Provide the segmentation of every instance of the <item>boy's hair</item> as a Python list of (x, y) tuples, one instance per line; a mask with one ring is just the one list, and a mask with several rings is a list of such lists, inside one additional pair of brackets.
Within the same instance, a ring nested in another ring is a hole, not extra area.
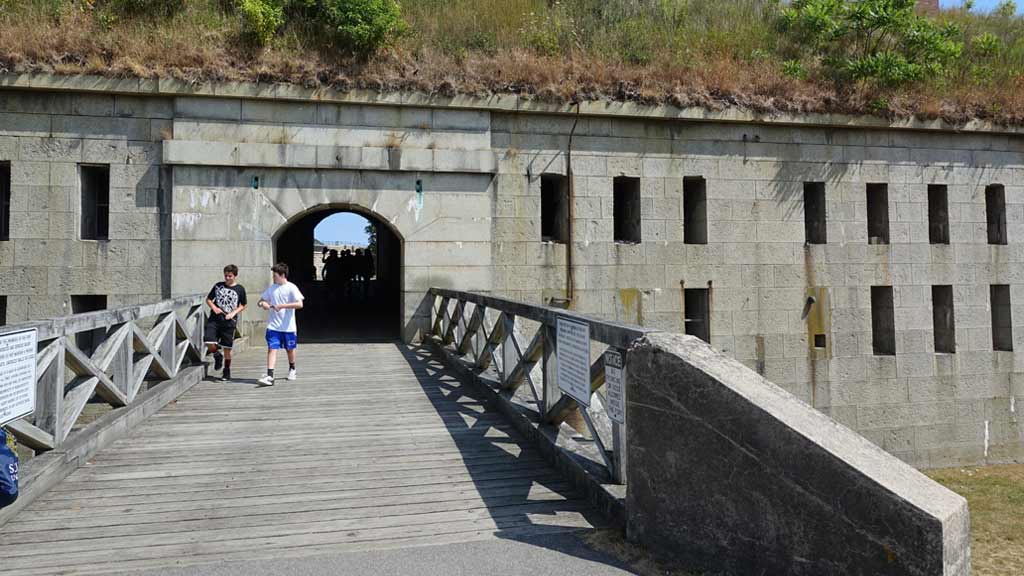
[(287, 278), (289, 273), (289, 269), (288, 265), (282, 262), (279, 262), (271, 267), (272, 272), (273, 272)]
[(235, 276), (239, 275), (238, 274), (239, 270), (237, 266), (233, 264), (228, 264), (230, 265), (225, 266), (223, 270), (224, 273), (227, 274), (229, 273)]

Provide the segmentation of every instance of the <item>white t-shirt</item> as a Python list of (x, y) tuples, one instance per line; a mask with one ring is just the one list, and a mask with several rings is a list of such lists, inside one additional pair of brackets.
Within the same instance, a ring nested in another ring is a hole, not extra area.
[[(272, 284), (261, 294), (261, 299), (273, 305), (289, 304), (305, 300), (303, 296), (296, 285), (290, 282), (283, 284)], [(285, 309), (283, 310), (270, 310), (267, 329), (280, 332), (297, 332), (295, 316), (295, 309)]]

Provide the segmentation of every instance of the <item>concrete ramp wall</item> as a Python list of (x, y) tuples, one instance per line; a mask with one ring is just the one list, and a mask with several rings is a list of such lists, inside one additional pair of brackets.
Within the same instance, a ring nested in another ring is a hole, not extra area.
[(970, 573), (969, 516), (965, 500), (745, 367), (693, 337), (657, 333), (637, 342), (628, 355), (627, 419), (629, 464), (627, 506), (629, 538), (674, 556), (692, 568), (743, 575), (966, 575)]

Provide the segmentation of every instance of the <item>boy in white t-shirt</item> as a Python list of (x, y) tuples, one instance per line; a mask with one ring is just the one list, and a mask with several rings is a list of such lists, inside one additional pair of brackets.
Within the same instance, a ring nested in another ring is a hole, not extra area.
[(258, 381), (267, 386), (274, 386), (274, 372), (277, 350), (282, 349), (286, 350), (289, 364), (288, 380), (296, 380), (296, 370), (295, 365), (297, 341), (297, 329), (294, 311), (302, 308), (304, 297), (296, 285), (287, 280), (289, 270), (287, 264), (277, 263), (271, 269), (273, 273), (273, 284), (263, 292), (258, 303), (258, 307), (269, 311), (266, 339), (268, 344), (267, 367), (267, 374)]

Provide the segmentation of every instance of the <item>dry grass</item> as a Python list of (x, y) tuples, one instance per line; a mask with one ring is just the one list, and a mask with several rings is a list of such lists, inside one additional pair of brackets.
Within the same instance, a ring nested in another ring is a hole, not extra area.
[(627, 565), (637, 574), (641, 576), (696, 576), (695, 573), (669, 567), (657, 559), (646, 550), (626, 540), (621, 532), (614, 530), (607, 529), (593, 532), (584, 537), (584, 542), (591, 548), (609, 555)]
[(1024, 522), (1021, 511), (1024, 506), (1024, 465), (1008, 465), (977, 468), (962, 468), (928, 471), (929, 476), (967, 499), (970, 508), (972, 537), (972, 566), (974, 576), (1018, 576), (1024, 573)]
[[(980, 83), (967, 79), (882, 93), (865, 87), (838, 90), (828, 82), (788, 78), (782, 74), (776, 36), (762, 0), (686, 0), (674, 22), (643, 20), (628, 13), (630, 2), (604, 3), (593, 0), (550, 3), (546, 0), (406, 0), (402, 7), (411, 32), (392, 47), (365, 61), (325, 50), (301, 27), (288, 28), (272, 46), (257, 51), (243, 43), (237, 18), (220, 10), (221, 0), (191, 0), (185, 12), (169, 20), (127, 20), (87, 6), (84, 0), (0, 0), (0, 72), (90, 73), (116, 77), (169, 77), (195, 83), (218, 81), (288, 82), (311, 87), (364, 88), (385, 91), (413, 91), (449, 95), (517, 94), (541, 100), (606, 99), (710, 108), (739, 107), (761, 112), (822, 112), (877, 113), (881, 101), (888, 116), (942, 117), (956, 124), (975, 117), (1013, 124), (1024, 124), (1024, 90), (1020, 89), (1024, 55), (1006, 54), (998, 76)], [(1010, 46), (1024, 46), (1024, 23), (1012, 22), (997, 28)], [(977, 30), (989, 25), (985, 19), (950, 12)]]

